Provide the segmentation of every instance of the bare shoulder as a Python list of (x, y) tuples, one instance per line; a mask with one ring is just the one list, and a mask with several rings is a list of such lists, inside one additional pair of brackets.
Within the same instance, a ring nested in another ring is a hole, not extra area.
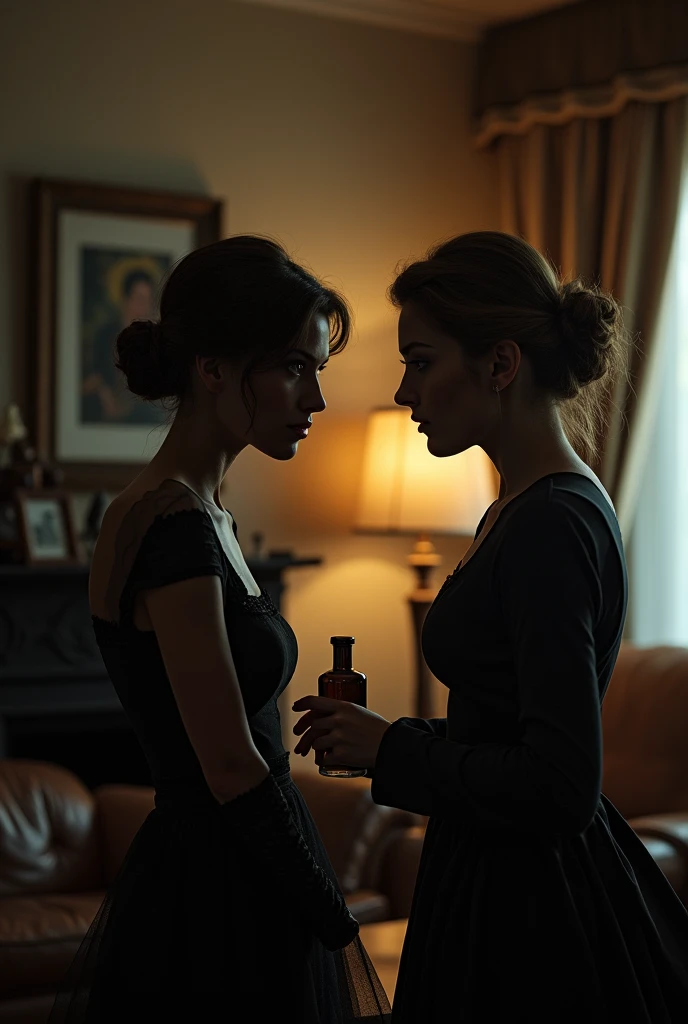
[(118, 597), (139, 546), (156, 518), (188, 509), (203, 509), (203, 503), (193, 491), (179, 480), (151, 476), (143, 473), (113, 499), (104, 514), (92, 559), (89, 582), (89, 596), (93, 615), (113, 621), (117, 618)]
[(198, 495), (182, 481), (168, 477), (162, 478), (152, 478), (141, 475), (113, 499), (105, 512), (101, 526), (101, 533), (115, 535), (124, 524), (136, 514), (143, 520), (153, 517), (187, 509), (204, 509), (203, 503)]

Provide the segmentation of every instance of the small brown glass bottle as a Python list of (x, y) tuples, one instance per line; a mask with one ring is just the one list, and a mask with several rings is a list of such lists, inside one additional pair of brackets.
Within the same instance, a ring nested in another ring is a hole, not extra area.
[[(366, 707), (367, 691), (367, 677), (362, 673), (352, 668), (352, 648), (356, 638), (348, 636), (333, 636), (330, 641), (333, 646), (333, 669), (319, 676), (318, 685), (319, 696), (347, 701)], [(321, 775), (331, 777), (352, 778), (366, 775), (366, 769), (332, 764), (323, 765), (322, 752), (316, 752), (316, 760)]]

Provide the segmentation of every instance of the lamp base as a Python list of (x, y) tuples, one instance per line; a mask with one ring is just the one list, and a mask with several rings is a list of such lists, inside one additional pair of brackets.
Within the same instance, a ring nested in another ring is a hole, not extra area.
[(433, 716), (432, 676), (424, 659), (421, 640), (424, 620), (435, 596), (434, 590), (430, 586), (431, 571), (441, 564), (441, 557), (436, 551), (427, 534), (419, 534), (412, 553), (407, 556), (407, 562), (415, 569), (416, 579), (416, 588), (408, 597), (413, 622), (416, 672), (415, 677), (414, 711), (417, 717), (428, 718)]
[(419, 533), (413, 551), (407, 557), (407, 563), (414, 568), (416, 575), (416, 591), (423, 595), (421, 599), (426, 599), (431, 592), (429, 585), (430, 577), (433, 569), (441, 564), (441, 557), (436, 551), (432, 542), (427, 534)]

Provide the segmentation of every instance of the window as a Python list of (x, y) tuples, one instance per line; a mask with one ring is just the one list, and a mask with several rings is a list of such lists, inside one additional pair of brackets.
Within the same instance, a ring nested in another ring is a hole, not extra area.
[(629, 549), (630, 590), (631, 594), (630, 640), (641, 645), (668, 644), (688, 645), (688, 179), (684, 186), (676, 238), (666, 283), (658, 329), (662, 355), (660, 394), (657, 415), (640, 493)]

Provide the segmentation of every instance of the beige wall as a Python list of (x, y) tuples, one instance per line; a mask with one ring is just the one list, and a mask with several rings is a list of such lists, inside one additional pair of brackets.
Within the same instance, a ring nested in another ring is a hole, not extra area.
[[(451, 233), (497, 226), (496, 171), (489, 154), (475, 152), (470, 146), (468, 116), (473, 52), (467, 45), (219, 0), (121, 0), (112, 6), (85, 0), (24, 0), (4, 7), (0, 45), (0, 121), (2, 192), (0, 219), (0, 405), (12, 397), (22, 402), (29, 369), (24, 354), (25, 179), (43, 176), (206, 193), (226, 200), (225, 234), (254, 231), (278, 236), (293, 254), (346, 293), (355, 309), (357, 332), (351, 348), (332, 363), (323, 380), (329, 405), (293, 464), (277, 464), (253, 451), (242, 454), (232, 471), (225, 498), (238, 519), (245, 543), (252, 529), (264, 530), (268, 545), (324, 556), (325, 567), (292, 572), (286, 610), (301, 643), (301, 660), (292, 689), (294, 697), (313, 689), (314, 677), (328, 665), (330, 633), (354, 633), (357, 638), (357, 663), (370, 675), (371, 705), (391, 718), (410, 711), (412, 638), (404, 598), (411, 581), (403, 560), (410, 541), (352, 537), (350, 529), (365, 415), (371, 406), (389, 403), (399, 378), (394, 316), (384, 297), (396, 263)], [(461, 555), (462, 540), (442, 541), (447, 572)]]

